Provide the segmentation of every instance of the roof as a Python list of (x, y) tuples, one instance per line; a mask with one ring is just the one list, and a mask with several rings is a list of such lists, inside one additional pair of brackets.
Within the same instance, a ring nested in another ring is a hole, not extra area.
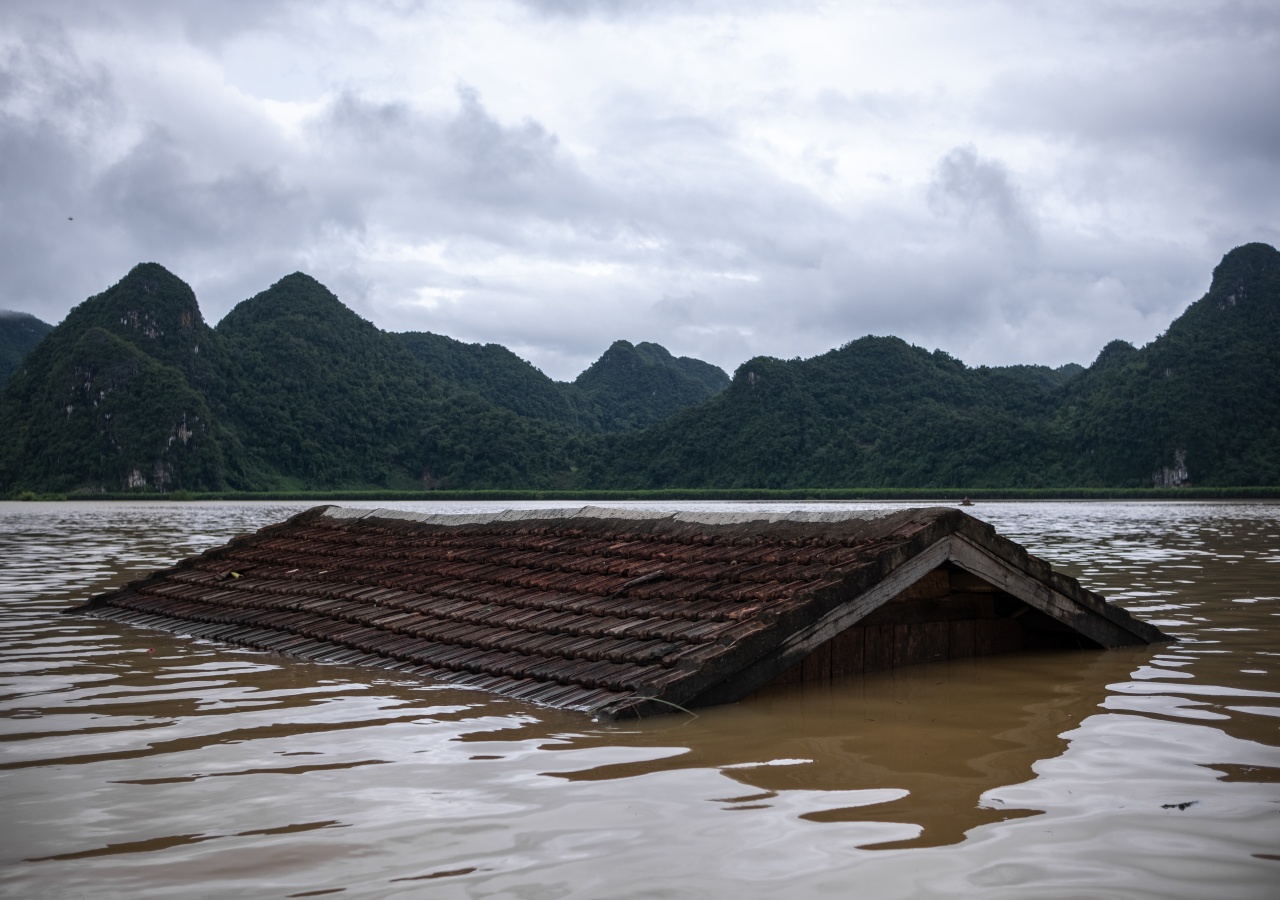
[[(77, 611), (319, 661), (375, 665), (606, 717), (663, 713), (671, 709), (739, 700), (814, 654), (944, 566), (973, 577), (1028, 606), (1051, 625), (1103, 647), (1150, 643), (1164, 636), (996, 533), (991, 526), (953, 508), (775, 513), (703, 513), (600, 508), (523, 510), (477, 515), (434, 515), (325, 506), (307, 511), (91, 600)], [(958, 609), (945, 592), (934, 608)]]

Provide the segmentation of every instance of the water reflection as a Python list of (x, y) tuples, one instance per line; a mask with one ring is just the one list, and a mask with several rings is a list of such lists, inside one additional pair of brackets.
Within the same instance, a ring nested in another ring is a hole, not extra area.
[(696, 718), (660, 720), (575, 738), (566, 747), (605, 746), (666, 747), (673, 738), (685, 752), (558, 775), (573, 780), (613, 779), (684, 768), (717, 768), (750, 792), (723, 801), (724, 809), (765, 808), (783, 799), (799, 817), (813, 822), (874, 821), (901, 823), (916, 834), (878, 846), (919, 847), (957, 843), (974, 827), (1036, 812), (1016, 809), (988, 791), (1032, 776), (1035, 761), (1061, 753), (1067, 742), (1059, 735), (1075, 727), (1103, 701), (1109, 680), (1125, 677), (1133, 663), (1149, 650), (1108, 653), (1065, 652), (953, 661), (870, 675), (832, 686), (776, 687), (737, 707), (700, 710)]
[(905, 669), (826, 686), (776, 688), (740, 705), (609, 726), (573, 714), (362, 670), (284, 660), (113, 623), (57, 615), (82, 597), (296, 511), (297, 505), (0, 504), (0, 797), (0, 896), (342, 896), (847, 896), (853, 889), (870, 896), (1268, 896), (1280, 878), (1280, 682), (1275, 638), (1280, 515), (1272, 505), (987, 504), (973, 512), (1180, 639), (1161, 648), (980, 658)]

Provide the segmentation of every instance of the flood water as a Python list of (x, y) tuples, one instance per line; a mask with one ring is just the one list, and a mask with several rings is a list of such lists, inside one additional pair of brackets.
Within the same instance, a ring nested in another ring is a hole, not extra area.
[[(1132, 650), (1019, 654), (914, 667), (817, 688), (780, 688), (740, 704), (635, 722), (600, 724), (582, 716), (382, 672), (294, 661), (101, 620), (58, 615), (91, 595), (307, 507), (285, 503), (159, 504), (0, 503), (0, 896), (19, 898), (309, 897), (644, 898), (728, 897), (1271, 898), (1280, 891), (1280, 503), (989, 503), (970, 510), (1034, 552), (1175, 637), (1171, 644)], [(814, 508), (817, 504), (664, 503), (663, 509)], [(460, 513), (485, 504), (397, 503), (394, 507)]]

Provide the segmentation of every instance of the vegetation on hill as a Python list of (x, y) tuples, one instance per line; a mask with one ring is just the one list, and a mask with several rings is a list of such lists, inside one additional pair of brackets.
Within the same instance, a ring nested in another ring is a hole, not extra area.
[(205, 395), (218, 387), (220, 356), (188, 286), (156, 264), (141, 264), (109, 290), (80, 304), (36, 346), (6, 385), (0, 400), (0, 494), (23, 490), (218, 489), (245, 485), (234, 440), (211, 412)]
[(40, 341), (54, 327), (33, 316), (25, 313), (4, 310), (0, 310), (0, 387), (2, 387), (11, 375), (20, 368), (22, 361)]
[[(576, 385), (555, 382), (502, 347), (469, 345), (431, 334), (387, 334), (359, 317), (316, 280), (297, 272), (235, 307), (214, 329), (206, 326), (191, 288), (157, 264), (139, 264), (122, 281), (78, 306), (30, 352), (0, 400), (0, 495), (29, 491), (226, 490), (528, 488), (562, 488), (569, 484), (583, 435), (600, 432), (604, 421), (634, 421), (636, 414), (628, 402), (648, 403), (649, 382), (617, 383), (604, 403)], [(658, 349), (677, 368), (687, 364)]]
[(1232, 250), (1215, 269), (1209, 292), (1189, 307), (1162, 335), (1141, 350), (1118, 341), (1107, 345), (1089, 370), (1067, 385), (1053, 415), (1052, 430), (1059, 438), (1058, 451), (1072, 454), (1075, 463), (1068, 469), (1081, 484), (1150, 485), (1155, 478), (1170, 486), (1188, 482), (1206, 486), (1280, 484), (1280, 251), (1256, 242)]
[(544, 420), (572, 433), (590, 433), (644, 428), (680, 410), (705, 401), (729, 385), (729, 376), (717, 367), (700, 360), (673, 356), (658, 344), (617, 341), (572, 383), (556, 382), (506, 348), (493, 344), (468, 344), (430, 333), (406, 333), (397, 335), (438, 378), (455, 389), (474, 392), (489, 402), (522, 417)]
[(691, 490), (1098, 489), (1280, 485), (1280, 251), (1252, 243), (1229, 252), (1215, 271), (1210, 291), (1145, 348), (1114, 340), (1090, 366), (972, 368), (940, 351), (930, 352), (892, 337), (865, 337), (808, 360), (751, 359), (730, 378), (711, 364), (674, 356), (655, 344), (616, 342), (572, 384), (556, 383), (503, 347), (463, 343), (429, 333), (387, 334), (359, 317), (314, 279), (297, 272), (236, 307), (214, 329), (205, 325), (191, 288), (156, 264), (140, 264), (115, 286), (79, 305), (23, 358), (0, 394), (0, 496), (27, 491), (578, 490)]
[[(1051, 407), (1056, 376), (1054, 370), (1026, 366), (973, 370), (939, 350), (931, 353), (895, 338), (866, 337), (816, 358), (788, 361), (758, 357), (739, 366), (729, 389), (704, 405), (680, 413), (644, 432), (613, 436), (588, 465), (588, 480), (622, 488), (695, 487), (699, 486), (785, 488), (812, 486), (1003, 486), (1057, 483), (1045, 442), (1046, 411)], [(1043, 474), (1029, 479), (1026, 473), (1040, 469)]]
[(626, 489), (681, 487), (981, 487), (1251, 485), (1280, 483), (1280, 251), (1253, 243), (1230, 252), (1215, 271), (1211, 289), (1151, 344), (1139, 350), (1120, 340), (1109, 344), (1090, 368), (971, 368), (939, 351), (931, 353), (895, 338), (867, 337), (810, 360), (752, 359), (736, 370), (731, 388), (703, 405), (682, 412), (643, 432), (607, 437), (595, 455), (582, 463), (587, 483)]
[(569, 385), (555, 381), (506, 348), (496, 344), (468, 344), (448, 337), (427, 332), (407, 332), (396, 335), (439, 381), (456, 391), (472, 392), (492, 404), (520, 416), (558, 424), (571, 431), (598, 431), (600, 415), (595, 405)]
[(323, 486), (366, 484), (385, 486), (403, 481), (421, 426), (431, 418), (433, 401), (441, 399), (441, 390), (424, 366), (401, 344), (347, 308), (318, 281), (297, 272), (282, 279), (267, 290), (237, 305), (215, 328), (230, 361), (224, 387), (215, 398), (216, 408), (231, 422), (244, 447), (257, 480)]
[(595, 401), (600, 410), (602, 428), (606, 431), (641, 429), (656, 423), (679, 411), (707, 400), (727, 387), (730, 379), (720, 368), (702, 361), (686, 357), (675, 358), (661, 345), (645, 342), (634, 346), (625, 340), (618, 340), (594, 363), (580, 374), (573, 384), (581, 393)]

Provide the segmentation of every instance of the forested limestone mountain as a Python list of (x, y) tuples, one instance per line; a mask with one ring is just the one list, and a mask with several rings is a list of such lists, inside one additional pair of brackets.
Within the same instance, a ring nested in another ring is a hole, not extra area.
[(1233, 249), (1215, 270), (1211, 288), (1150, 345), (1139, 349), (1120, 341), (1109, 344), (1090, 368), (970, 368), (938, 351), (931, 353), (893, 338), (867, 337), (810, 360), (752, 359), (737, 369), (730, 388), (705, 404), (684, 411), (641, 433), (609, 436), (581, 469), (589, 484), (624, 488), (689, 487), (982, 487), (1242, 485), (1280, 484), (1280, 252), (1261, 243)]
[(703, 402), (729, 385), (729, 375), (712, 364), (686, 357), (675, 357), (659, 345), (645, 342), (634, 346), (625, 340), (617, 341), (572, 383), (556, 382), (507, 349), (495, 344), (466, 344), (444, 336), (428, 333), (406, 333), (397, 335), (440, 378), (459, 389), (472, 391), (491, 403), (525, 417), (544, 420), (573, 432), (591, 433), (642, 428), (659, 421), (681, 409)]
[(739, 366), (729, 389), (701, 406), (684, 411), (641, 433), (611, 436), (586, 469), (589, 480), (628, 488), (686, 486), (788, 488), (818, 486), (1012, 486), (1025, 483), (1027, 471), (1039, 471), (1036, 483), (1067, 485), (1047, 441), (1047, 416), (1064, 373), (1042, 367), (970, 368), (941, 351), (929, 352), (895, 338), (866, 337), (813, 359), (786, 361), (760, 356)]
[(601, 412), (602, 431), (638, 430), (656, 423), (683, 409), (707, 400), (727, 387), (730, 380), (726, 372), (711, 364), (688, 357), (674, 357), (660, 345), (644, 342), (634, 346), (625, 340), (618, 340), (572, 383), (581, 393), (595, 401)]
[[(297, 272), (234, 308), (216, 327), (231, 356), (229, 392), (218, 402), (243, 442), (253, 466), (255, 483), (291, 487), (377, 486), (403, 489), (442, 487), (551, 487), (563, 484), (569, 465), (566, 455), (570, 437), (565, 430), (520, 414), (472, 389), (455, 370), (417, 352), (418, 341), (385, 332), (355, 314), (313, 278)], [(498, 354), (499, 373), (514, 366)]]
[(234, 440), (210, 410), (205, 394), (218, 392), (226, 362), (213, 333), (204, 322), (189, 287), (156, 264), (142, 264), (106, 292), (80, 303), (26, 358), (0, 394), (0, 494), (22, 489), (62, 491), (88, 486), (101, 488), (216, 489), (235, 483), (242, 472)]
[(234, 308), (214, 329), (206, 326), (191, 288), (157, 264), (139, 264), (119, 283), (78, 306), (28, 354), (0, 398), (0, 495), (29, 491), (284, 489), (351, 487), (425, 488), (568, 487), (582, 435), (601, 431), (603, 420), (625, 419), (632, 411), (615, 412), (575, 385), (557, 383), (501, 347), (469, 345), (431, 334), (397, 335), (383, 332), (348, 309), (319, 282), (297, 272)]
[(20, 366), (23, 359), (53, 327), (30, 314), (5, 310), (0, 310), (0, 388)]
[(408, 469), (420, 428), (430, 419), (432, 404), (444, 394), (422, 364), (401, 344), (347, 308), (318, 281), (296, 272), (233, 308), (215, 328), (230, 360), (223, 389), (214, 399), (215, 406), (232, 423), (245, 448), (257, 480), (270, 482), (277, 474), (298, 485), (381, 484)]
[(1118, 341), (1107, 346), (1087, 372), (1067, 386), (1056, 407), (1051, 429), (1059, 438), (1060, 452), (1075, 457), (1069, 469), (1085, 484), (1135, 484), (1268, 485), (1280, 485), (1280, 251), (1256, 242), (1231, 250), (1215, 269), (1208, 293), (1189, 307), (1161, 336), (1140, 350)]
[(495, 344), (470, 344), (445, 336), (427, 332), (407, 332), (394, 334), (443, 383), (458, 391), (471, 392), (492, 404), (524, 417), (555, 423), (571, 431), (599, 431), (599, 412), (591, 402), (567, 384), (555, 381), (505, 347)]
[(1090, 366), (977, 368), (889, 337), (865, 337), (808, 360), (751, 359), (722, 391), (723, 372), (697, 360), (677, 359), (656, 345), (617, 342), (573, 384), (556, 383), (502, 347), (465, 344), (435, 334), (389, 334), (364, 321), (308, 275), (294, 274), (232, 310), (215, 329), (206, 326), (190, 288), (156, 264), (139, 265), (115, 286), (78, 306), (29, 353), (0, 394), (0, 496), (30, 491), (324, 488), (381, 486), (392, 488), (933, 487), (1236, 486), (1280, 484), (1280, 252), (1252, 243), (1229, 252), (1215, 271), (1209, 292), (1145, 348), (1112, 341)]

